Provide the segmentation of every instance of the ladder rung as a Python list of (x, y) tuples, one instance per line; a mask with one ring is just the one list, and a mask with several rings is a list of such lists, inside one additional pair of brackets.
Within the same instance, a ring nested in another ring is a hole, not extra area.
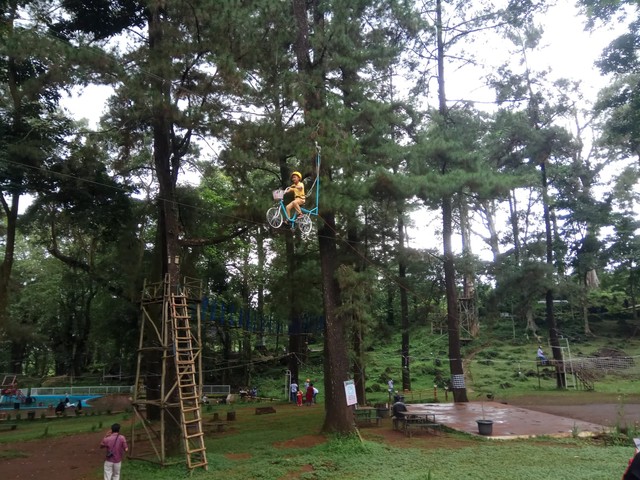
[(189, 439), (200, 438), (198, 437), (203, 437), (204, 434), (201, 432), (197, 432), (197, 433), (185, 435), (187, 436), (185, 438)]
[(206, 450), (204, 446), (204, 443), (202, 443), (202, 444), (196, 447), (192, 447), (187, 450), (188, 455), (189, 454), (192, 454), (200, 452), (204, 452)]

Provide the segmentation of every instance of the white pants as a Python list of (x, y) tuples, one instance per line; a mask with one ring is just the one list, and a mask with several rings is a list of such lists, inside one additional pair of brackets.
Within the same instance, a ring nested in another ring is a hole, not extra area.
[(104, 466), (104, 480), (120, 480), (121, 462), (115, 463), (109, 461), (105, 461)]

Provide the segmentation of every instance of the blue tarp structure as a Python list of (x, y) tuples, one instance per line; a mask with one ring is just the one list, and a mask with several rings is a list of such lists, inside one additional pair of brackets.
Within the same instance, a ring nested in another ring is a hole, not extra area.
[[(265, 316), (252, 309), (244, 310), (215, 298), (203, 297), (201, 304), (201, 317), (204, 325), (214, 324), (222, 328), (235, 328), (254, 333), (278, 335), (282, 333), (282, 322), (277, 321), (272, 315)], [(303, 314), (300, 322), (293, 326), (289, 325), (287, 331), (287, 335), (304, 334), (321, 334), (324, 330), (324, 317)]]

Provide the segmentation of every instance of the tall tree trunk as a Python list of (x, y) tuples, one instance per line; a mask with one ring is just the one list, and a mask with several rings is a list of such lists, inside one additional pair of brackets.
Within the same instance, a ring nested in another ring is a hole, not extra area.
[(324, 357), (325, 379), (325, 418), (322, 431), (326, 433), (335, 433), (347, 435), (355, 431), (351, 411), (347, 406), (344, 382), (349, 379), (347, 333), (346, 323), (338, 311), (340, 303), (340, 293), (336, 276), (337, 249), (335, 239), (335, 222), (333, 213), (326, 212), (322, 214), (325, 224), (318, 232), (323, 290), (323, 302), (325, 317), (325, 340)]
[[(340, 302), (340, 292), (336, 276), (337, 270), (335, 216), (333, 210), (324, 209), (319, 213), (325, 224), (318, 231), (325, 323), (325, 339), (324, 356), (325, 378), (325, 418), (322, 431), (326, 433), (351, 434), (355, 432), (351, 410), (347, 407), (344, 381), (349, 380), (349, 367), (346, 337), (347, 331), (345, 319), (337, 313)], [(296, 34), (294, 46), (301, 86), (305, 89), (303, 95), (303, 109), (305, 113), (305, 122), (315, 130), (318, 114), (324, 109), (324, 76), (321, 52), (314, 52), (315, 64), (311, 60), (311, 50), (309, 18), (307, 7), (311, 9), (311, 16), (314, 22), (313, 30), (320, 35), (324, 27), (324, 18), (320, 8), (321, 0), (292, 0)], [(325, 162), (320, 173), (325, 184), (331, 178), (330, 171)]]
[(512, 233), (514, 245), (514, 258), (515, 262), (519, 265), (520, 255), (521, 250), (520, 243), (520, 232), (517, 201), (516, 194), (516, 190), (511, 190), (509, 196), (510, 222)]
[[(452, 380), (452, 389), (454, 402), (468, 402), (464, 376), (463, 363), (461, 358), (460, 331), (456, 285), (455, 280), (455, 265), (452, 247), (452, 199), (449, 194), (445, 194), (442, 199), (443, 231), (443, 245), (445, 286), (447, 299), (447, 318), (449, 345), (449, 361)], [(448, 110), (446, 104), (444, 73), (444, 50), (442, 12), (442, 0), (436, 0), (436, 18), (438, 62), (438, 88), (439, 112), (444, 120), (448, 115)], [(442, 174), (446, 174), (446, 158), (442, 166)]]
[[(364, 356), (365, 334), (365, 317), (356, 313), (355, 309), (350, 309), (353, 313), (348, 314), (351, 318), (345, 320), (353, 326), (353, 374), (358, 404), (366, 404), (366, 364)], [(360, 236), (360, 221), (355, 208), (346, 205), (347, 240), (349, 247), (350, 259), (344, 261), (349, 261), (353, 266), (354, 273), (358, 274), (364, 271), (366, 267), (362, 260), (365, 256)], [(342, 81), (340, 87), (343, 97), (344, 106), (348, 109), (354, 109), (357, 103), (356, 92), (359, 79), (357, 72), (349, 64), (341, 65)], [(347, 121), (344, 128), (349, 131), (349, 135), (355, 135), (352, 121)], [(356, 174), (349, 167), (345, 172), (348, 178)], [(340, 290), (344, 294), (344, 286)]]
[(543, 206), (546, 240), (546, 262), (549, 269), (547, 282), (548, 284), (545, 295), (546, 311), (546, 319), (552, 351), (553, 357), (556, 362), (556, 370), (557, 388), (566, 388), (566, 381), (564, 373), (565, 368), (562, 362), (563, 357), (559, 342), (559, 336), (554, 311), (554, 302), (553, 291), (551, 287), (553, 283), (553, 261), (554, 257), (553, 238), (548, 192), (548, 183), (546, 171), (546, 158), (540, 162), (542, 185)]
[(9, 303), (9, 297), (8, 293), (14, 260), (15, 244), (19, 202), (19, 194), (11, 194), (11, 204), (8, 204), (3, 196), (0, 197), (6, 219), (6, 229), (4, 245), (4, 255), (0, 267), (0, 329), (4, 330), (6, 326), (7, 315), (7, 311)]
[(489, 234), (488, 244), (492, 253), (492, 256), (494, 263), (498, 261), (500, 255), (499, 236), (497, 231), (495, 218), (496, 216), (495, 200), (487, 200), (482, 202), (481, 203), (481, 208), (485, 217), (485, 225)]
[[(162, 14), (165, 2), (157, 0), (149, 6), (148, 26), (149, 30), (149, 70), (153, 74), (150, 81), (153, 98), (153, 111), (152, 126), (154, 167), (158, 183), (158, 199), (159, 217), (158, 228), (160, 237), (162, 270), (163, 274), (169, 274), (171, 292), (176, 292), (180, 279), (180, 256), (181, 252), (179, 242), (180, 225), (175, 196), (175, 189), (181, 161), (177, 155), (172, 156), (171, 141), (172, 130), (170, 81), (171, 59), (165, 53), (166, 43)], [(179, 423), (180, 413), (179, 407), (169, 407), (165, 419), (165, 436), (166, 454), (170, 456), (179, 453), (181, 441), (181, 427)], [(163, 383), (168, 386), (174, 385), (178, 378), (173, 363), (169, 362)], [(178, 392), (176, 388), (172, 393), (171, 403), (178, 404)], [(162, 362), (156, 362), (156, 369), (160, 368)]]
[(632, 259), (629, 263), (629, 289), (631, 302), (632, 312), (632, 318), (634, 322), (638, 319), (638, 315), (636, 295), (636, 289), (635, 287), (636, 283), (635, 279), (636, 277), (636, 273), (634, 270), (633, 263)]
[(409, 362), (410, 356), (410, 330), (406, 281), (406, 258), (404, 229), (404, 212), (401, 206), (398, 209), (398, 220), (397, 224), (399, 249), (398, 252), (399, 288), (402, 332), (401, 347), (401, 360), (402, 386), (403, 390), (411, 390), (410, 366)]
[[(366, 404), (367, 399), (366, 394), (366, 364), (364, 356), (364, 348), (365, 343), (364, 334), (365, 328), (363, 316), (354, 312), (349, 314), (351, 318), (347, 322), (352, 325), (353, 351), (353, 366), (352, 370), (358, 403), (362, 405)], [(354, 222), (349, 222), (347, 229), (347, 239), (352, 251), (355, 252), (360, 252), (360, 241), (357, 227)], [(353, 269), (356, 274), (361, 273), (363, 266), (356, 256), (353, 261)], [(344, 293), (344, 288), (341, 288), (341, 292)], [(353, 312), (356, 309), (349, 309)], [(362, 301), (360, 299), (352, 301)]]
[(479, 327), (476, 303), (475, 299), (476, 295), (475, 288), (475, 277), (472, 265), (472, 259), (473, 253), (471, 243), (471, 228), (469, 214), (469, 207), (463, 196), (460, 202), (460, 224), (462, 243), (462, 250), (464, 258), (463, 283), (463, 291), (462, 295), (464, 303), (459, 310), (464, 310), (465, 319), (465, 325), (468, 330), (469, 335), (474, 339), (479, 333)]
[[(4, 254), (0, 268), (0, 329), (4, 330), (6, 326), (9, 297), (8, 293), (14, 260), (15, 244), (20, 193), (15, 192), (8, 194), (10, 204), (3, 193), (0, 197), (4, 213), (6, 217), (4, 248)], [(6, 80), (10, 95), (12, 111), (10, 112), (13, 130), (18, 132), (23, 121), (22, 116), (22, 96), (18, 83), (18, 72), (15, 57), (6, 58), (8, 78)], [(9, 31), (7, 34), (10, 38), (13, 34), (14, 22), (19, 17), (18, 2), (10, 2), (6, 14), (8, 18), (3, 23)]]
[(360, 405), (366, 405), (367, 401), (366, 390), (366, 366), (364, 360), (364, 346), (362, 318), (352, 318), (353, 324), (353, 347), (354, 357), (352, 369), (357, 398)]
[(258, 337), (259, 337), (256, 341), (257, 346), (261, 352), (265, 345), (265, 340), (264, 305), (264, 301), (265, 281), (264, 276), (266, 261), (265, 236), (264, 227), (259, 227), (256, 235), (257, 265), (258, 276), (257, 295), (257, 314), (259, 322)]

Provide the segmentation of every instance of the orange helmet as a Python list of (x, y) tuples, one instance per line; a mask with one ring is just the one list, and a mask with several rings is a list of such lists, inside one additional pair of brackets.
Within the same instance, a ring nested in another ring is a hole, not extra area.
[(300, 172), (296, 171), (294, 171), (293, 173), (292, 171), (291, 177), (295, 176), (294, 175), (298, 176), (299, 179), (302, 180), (302, 176)]

